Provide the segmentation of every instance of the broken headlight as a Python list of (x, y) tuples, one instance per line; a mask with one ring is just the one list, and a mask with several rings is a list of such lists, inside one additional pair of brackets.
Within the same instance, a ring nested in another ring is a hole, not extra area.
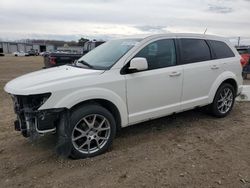
[(45, 94), (29, 95), (27, 98), (27, 103), (28, 103), (30, 107), (32, 107), (33, 110), (36, 110), (46, 102), (51, 95), (51, 93), (43, 93)]

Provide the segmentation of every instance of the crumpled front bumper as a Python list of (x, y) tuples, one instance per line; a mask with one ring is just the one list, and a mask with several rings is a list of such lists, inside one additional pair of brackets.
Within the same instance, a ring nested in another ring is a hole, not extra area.
[(60, 116), (60, 112), (61, 112), (65, 109), (59, 109), (37, 110), (33, 108), (32, 109), (32, 104), (26, 103), (25, 99), (21, 96), (13, 96), (12, 94), (12, 98), (14, 103), (14, 110), (17, 116), (17, 120), (14, 123), (15, 130), (20, 131), (24, 137), (28, 137), (35, 138), (42, 134), (49, 133), (53, 133), (57, 130), (56, 129)]

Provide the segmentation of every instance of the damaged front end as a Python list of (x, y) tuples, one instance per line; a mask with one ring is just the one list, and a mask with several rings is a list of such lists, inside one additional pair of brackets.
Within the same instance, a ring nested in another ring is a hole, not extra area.
[(14, 124), (15, 128), (15, 130), (20, 131), (24, 137), (29, 137), (32, 139), (34, 139), (46, 133), (55, 133), (58, 122), (59, 122), (60, 114), (64, 109), (54, 109), (42, 110), (38, 110), (46, 101), (51, 95), (51, 93), (47, 93), (43, 94), (31, 95), (26, 96), (20, 95), (12, 95), (12, 97), (14, 104), (14, 110), (17, 115), (17, 119)]

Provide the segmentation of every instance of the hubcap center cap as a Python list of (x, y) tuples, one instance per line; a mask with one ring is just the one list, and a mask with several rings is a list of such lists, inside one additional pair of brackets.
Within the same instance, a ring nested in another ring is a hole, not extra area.
[(94, 131), (90, 131), (88, 134), (88, 138), (92, 140), (95, 138), (96, 134)]

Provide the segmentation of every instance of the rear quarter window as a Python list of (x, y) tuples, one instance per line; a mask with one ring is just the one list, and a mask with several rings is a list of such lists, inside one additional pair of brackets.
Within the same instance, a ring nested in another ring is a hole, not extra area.
[(226, 58), (235, 57), (235, 55), (231, 49), (225, 42), (212, 40), (208, 40), (209, 45), (210, 45), (212, 50), (215, 57), (215, 59), (219, 59)]
[(211, 60), (211, 55), (209, 47), (205, 40), (201, 39), (187, 39), (183, 38), (185, 39), (179, 39), (179, 44), (181, 59), (182, 64), (194, 63), (199, 62)]

